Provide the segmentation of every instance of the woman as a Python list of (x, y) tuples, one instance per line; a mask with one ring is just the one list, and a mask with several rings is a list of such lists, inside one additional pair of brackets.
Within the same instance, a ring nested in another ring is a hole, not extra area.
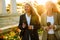
[[(57, 11), (58, 10), (53, 10), (57, 8), (54, 7), (56, 7), (54, 3), (50, 1), (49, 0), (46, 4), (46, 11), (47, 9), (46, 13), (42, 14), (41, 17), (41, 23), (43, 30), (44, 28), (42, 40), (60, 40), (60, 38), (58, 32), (58, 27), (60, 29), (60, 18), (59, 19), (60, 15)], [(58, 25), (59, 25), (59, 26), (58, 26)]]
[(26, 13), (20, 16), (20, 19), (19, 26), (18, 26), (21, 31), (20, 36), (21, 38), (22, 36), (22, 40), (39, 40), (38, 33), (38, 29), (40, 29), (40, 24), (38, 20), (40, 20), (38, 18), (33, 12), (32, 8), (30, 4), (26, 3), (25, 5), (25, 9)]

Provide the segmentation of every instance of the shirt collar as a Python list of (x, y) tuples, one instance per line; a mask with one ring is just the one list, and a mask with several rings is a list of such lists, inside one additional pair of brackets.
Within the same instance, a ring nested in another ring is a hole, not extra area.
[(26, 14), (26, 17), (29, 17), (31, 18), (31, 15), (29, 16)]

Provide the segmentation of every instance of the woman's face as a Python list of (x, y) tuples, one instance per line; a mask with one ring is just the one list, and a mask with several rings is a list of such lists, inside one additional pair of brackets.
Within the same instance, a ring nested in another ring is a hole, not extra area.
[(29, 13), (31, 12), (31, 8), (29, 4), (26, 4), (25, 6), (25, 10), (28, 14)]
[(46, 9), (48, 12), (52, 12), (52, 7), (53, 9), (52, 3), (48, 3), (50, 2), (46, 3)]

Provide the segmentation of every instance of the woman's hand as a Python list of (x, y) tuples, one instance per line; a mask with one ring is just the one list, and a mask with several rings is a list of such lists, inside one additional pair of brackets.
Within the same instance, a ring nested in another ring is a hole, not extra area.
[(29, 28), (28, 29), (32, 30), (33, 28), (33, 26), (31, 25), (27, 27)]
[(56, 30), (56, 25), (51, 25), (51, 28), (55, 30)]
[(48, 25), (47, 27), (46, 25), (44, 28), (44, 31), (48, 31), (49, 29)]
[(26, 24), (24, 23), (22, 23), (22, 27), (25, 28), (26, 26)]

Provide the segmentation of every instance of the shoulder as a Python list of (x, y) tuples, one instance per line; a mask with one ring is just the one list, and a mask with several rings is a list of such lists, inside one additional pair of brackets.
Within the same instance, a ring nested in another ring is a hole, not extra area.
[(45, 11), (45, 12), (40, 15), (42, 16), (46, 16), (47, 15), (47, 11)]
[(60, 13), (57, 13), (57, 15), (60, 19)]
[(26, 14), (22, 14), (21, 16), (20, 14), (20, 17), (24, 17), (25, 15)]
[(41, 13), (41, 17), (46, 17), (47, 15), (47, 13), (43, 13), (42, 15)]
[(55, 14), (53, 15), (60, 16), (60, 13), (59, 12), (55, 12), (57, 13), (53, 13)]
[(37, 19), (38, 17), (38, 15), (32, 15), (32, 19), (33, 18)]
[(60, 12), (56, 13), (59, 15), (60, 15)]

